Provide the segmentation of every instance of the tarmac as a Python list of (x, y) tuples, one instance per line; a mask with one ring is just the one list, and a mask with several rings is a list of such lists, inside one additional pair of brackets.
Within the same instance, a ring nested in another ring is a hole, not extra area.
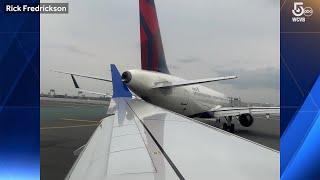
[[(40, 150), (41, 156), (41, 179), (48, 180), (57, 180), (64, 179), (77, 157), (73, 155), (74, 151), (86, 143), (98, 125), (101, 119), (105, 118), (109, 101), (103, 101), (72, 100), (70, 101), (61, 99), (54, 101), (51, 99), (45, 98), (47, 99), (41, 99), (41, 126), (40, 130), (41, 134), (41, 146)], [(268, 120), (263, 116), (255, 116), (253, 125), (247, 129), (243, 127), (235, 121), (235, 134), (250, 140), (274, 149), (279, 151), (280, 125), (279, 117), (271, 116)], [(213, 124), (212, 121), (201, 120), (209, 124)]]
[(73, 100), (72, 101), (60, 99), (41, 99), (41, 111), (40, 134), (41, 177), (44, 180), (59, 180), (64, 179), (77, 157), (73, 155), (74, 151), (86, 143), (96, 128), (100, 120), (106, 116), (107, 109), (109, 102), (78, 100), (79, 101)]

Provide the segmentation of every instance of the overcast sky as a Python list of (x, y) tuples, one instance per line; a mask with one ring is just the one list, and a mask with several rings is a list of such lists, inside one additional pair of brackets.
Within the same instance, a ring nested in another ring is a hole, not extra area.
[[(216, 83), (205, 84), (230, 96), (240, 97), (243, 101), (271, 103), (279, 104), (279, 77), (280, 35), (279, 31), (280, 27), (279, 0), (262, 0), (258, 1), (246, 0), (157, 0), (156, 4), (164, 48), (168, 66), (172, 74), (188, 79), (206, 78), (224, 75), (238, 75), (238, 79)], [(69, 2), (69, 14), (65, 15), (41, 14), (41, 91), (46, 93), (51, 89), (55, 89), (58, 94), (76, 94), (77, 92), (74, 88), (70, 77), (60, 74), (52, 73), (51, 69), (76, 72), (84, 74), (88, 74), (110, 78), (109, 64), (113, 63), (118, 65), (121, 70), (140, 68), (139, 23), (138, 0), (74, 0)], [(102, 92), (111, 92), (111, 84), (78, 78), (81, 88)]]

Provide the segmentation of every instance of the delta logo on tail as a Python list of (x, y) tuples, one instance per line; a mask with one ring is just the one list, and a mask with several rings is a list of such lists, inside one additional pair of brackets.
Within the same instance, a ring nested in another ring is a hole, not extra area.
[(160, 31), (154, 0), (139, 0), (140, 20), (140, 30), (141, 52), (141, 68), (144, 70), (154, 71), (169, 74), (169, 71), (167, 67), (161, 38)]

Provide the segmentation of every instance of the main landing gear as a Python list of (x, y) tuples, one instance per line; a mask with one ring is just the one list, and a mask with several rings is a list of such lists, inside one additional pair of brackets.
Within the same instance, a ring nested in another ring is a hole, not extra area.
[(232, 116), (227, 116), (226, 118), (225, 116), (226, 122), (227, 123), (223, 123), (223, 128), (222, 129), (231, 133), (234, 133), (235, 132), (235, 128), (233, 123), (231, 123), (232, 121)]

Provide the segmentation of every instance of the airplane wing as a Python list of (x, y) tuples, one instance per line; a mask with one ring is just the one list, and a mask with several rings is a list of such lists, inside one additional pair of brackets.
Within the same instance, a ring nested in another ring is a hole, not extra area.
[(272, 114), (276, 115), (280, 114), (280, 107), (225, 107), (221, 108), (212, 110), (213, 114), (214, 112), (214, 117), (219, 117), (234, 116), (238, 116), (242, 114), (262, 115), (268, 115)]
[(66, 178), (67, 179), (74, 180), (137, 179), (141, 180), (148, 179), (160, 180), (167, 179), (267, 179), (279, 179), (280, 174), (279, 169), (279, 152), (227, 132), (206, 125), (197, 121), (150, 104), (142, 100), (130, 98), (131, 94), (121, 81), (121, 77), (116, 68), (112, 66), (112, 76), (114, 93), (112, 101), (116, 104), (114, 114), (103, 119), (81, 152)]
[(93, 76), (80, 74), (71, 72), (66, 72), (54, 70), (54, 72), (59, 73), (66, 74), (70, 74), (68, 75), (74, 76), (72, 75), (86, 78), (92, 79), (104, 81), (111, 82), (111, 80), (105, 78)]
[[(109, 94), (105, 93), (98, 92), (86, 90), (81, 88), (80, 87), (74, 76), (76, 75), (74, 74), (70, 74), (74, 85), (76, 89), (78, 89), (79, 92), (89, 93), (90, 94), (101, 95), (107, 97), (111, 97)], [(66, 73), (64, 74), (68, 74), (70, 73)], [(57, 70), (56, 72), (58, 72)], [(62, 73), (64, 73), (63, 71)]]
[(160, 88), (164, 88), (175, 87), (191, 85), (205, 83), (217, 81), (219, 81), (233, 79), (238, 78), (235, 76), (228, 76), (224, 77), (209, 78), (205, 79), (191, 80), (187, 80), (176, 82), (168, 82), (164, 84), (159, 84), (151, 88), (154, 88), (152, 89)]

